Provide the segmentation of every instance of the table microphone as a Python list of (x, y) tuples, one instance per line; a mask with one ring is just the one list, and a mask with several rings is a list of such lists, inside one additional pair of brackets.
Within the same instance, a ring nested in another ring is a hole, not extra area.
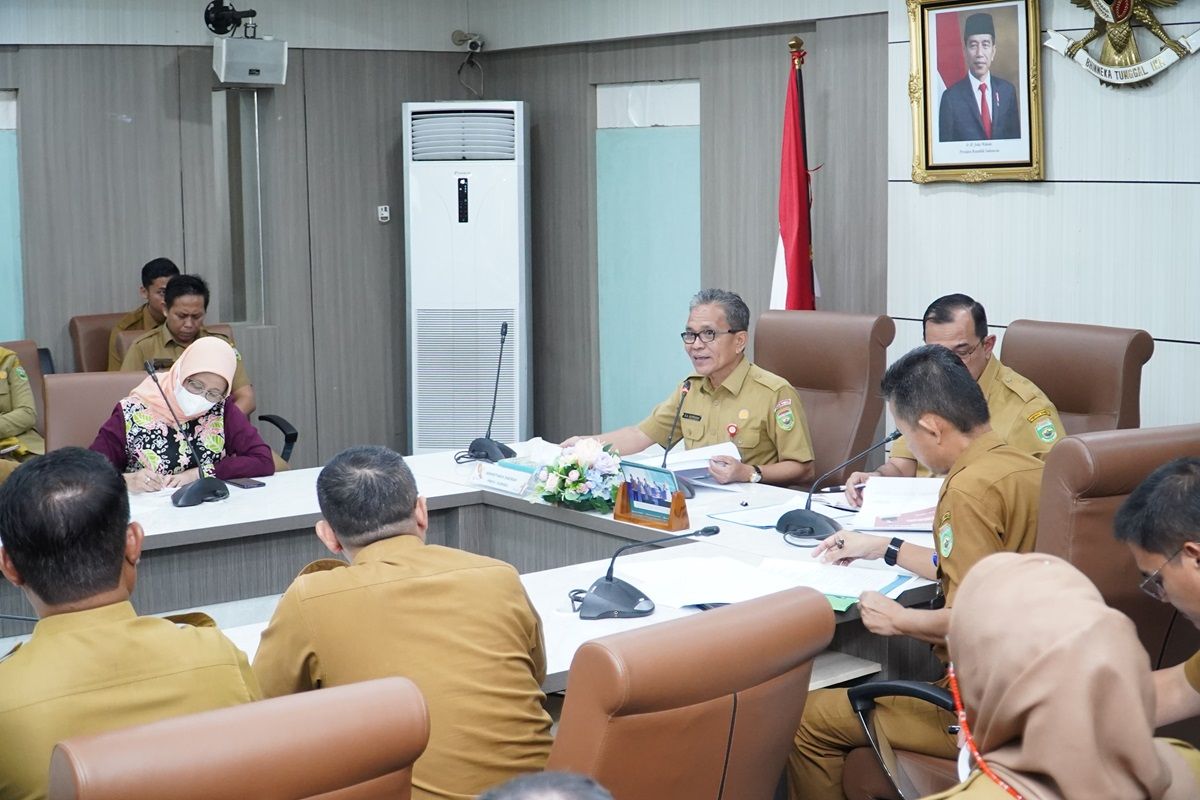
[[(172, 494), (171, 501), (175, 507), (186, 507), (195, 506), (205, 502), (227, 499), (229, 495), (227, 484), (215, 477), (207, 476), (179, 488)], [(180, 433), (184, 430), (160, 383), (154, 370), (154, 362), (147, 359), (144, 363), (144, 368), (158, 389)], [(186, 439), (199, 472), (203, 476), (203, 467), (194, 438), (194, 430), (187, 435)]]
[(469, 445), (465, 460), (497, 462), (505, 458), (512, 458), (517, 454), (510, 447), (491, 438), (491, 434), (498, 397), (498, 388), (500, 377), (504, 347), (508, 331), (508, 322), (502, 322), (500, 328), (500, 345), (492, 403), (488, 426), (484, 437), (474, 439)]
[(586, 620), (609, 618), (635, 618), (651, 614), (655, 608), (655, 604), (638, 589), (627, 582), (613, 576), (615, 561), (618, 556), (629, 549), (672, 541), (679, 538), (712, 536), (720, 532), (719, 526), (707, 526), (697, 531), (641, 542), (635, 542), (624, 545), (614, 552), (605, 576), (596, 580), (583, 595), (579, 611), (580, 618)]
[[(680, 386), (680, 397), (664, 451), (661, 468), (666, 470), (669, 453), (678, 442), (673, 440), (681, 415), (682, 407), (691, 387), (691, 379), (686, 379)], [(689, 481), (676, 474), (676, 483), (678, 488), (687, 500), (695, 497), (695, 491)], [(682, 435), (679, 441), (683, 440)]]
[(883, 439), (831, 469), (812, 483), (804, 509), (798, 509), (787, 512), (781, 516), (776, 525), (776, 530), (795, 537), (821, 540), (842, 529), (841, 524), (835, 520), (811, 510), (812, 499), (820, 484), (832, 475), (878, 448), (897, 439), (902, 435), (896, 430)]

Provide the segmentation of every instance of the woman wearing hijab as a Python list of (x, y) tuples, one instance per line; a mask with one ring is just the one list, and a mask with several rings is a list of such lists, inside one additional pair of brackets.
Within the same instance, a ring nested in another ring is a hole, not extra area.
[(1130, 619), (1106, 605), (1096, 588), (1084, 575), (1063, 560), (1048, 555), (1000, 553), (978, 562), (963, 581), (951, 613), (948, 641), (951, 658), (951, 686), (959, 705), (959, 721), (976, 763), (967, 781), (935, 798), (1056, 800), (1064, 798), (1178, 800), (1200, 797), (1200, 753), (1182, 742), (1154, 738), (1154, 695), (1149, 661)]
[[(199, 337), (155, 383), (149, 376), (115, 407), (112, 415), (100, 430), (90, 449), (102, 454), (123, 474), (129, 491), (136, 493), (181, 486), (210, 475), (223, 479), (266, 476), (274, 473), (273, 454), (243, 412), (233, 403), (226, 403), (238, 360), (231, 345), (218, 337)], [(191, 441), (199, 443), (199, 465), (192, 452)], [(177, 431), (176, 417), (183, 429)]]

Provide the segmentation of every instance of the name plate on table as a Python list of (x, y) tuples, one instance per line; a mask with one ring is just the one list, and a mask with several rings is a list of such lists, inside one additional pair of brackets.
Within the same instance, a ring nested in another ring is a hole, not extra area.
[(472, 481), (486, 489), (516, 496), (524, 496), (528, 491), (535, 473), (528, 472), (520, 469), (505, 466), (501, 464), (488, 464), (480, 462), (476, 466)]

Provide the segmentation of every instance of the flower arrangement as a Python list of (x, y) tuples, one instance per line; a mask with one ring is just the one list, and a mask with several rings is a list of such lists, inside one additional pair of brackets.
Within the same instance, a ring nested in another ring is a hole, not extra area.
[(585, 438), (566, 448), (549, 464), (541, 468), (537, 474), (532, 495), (545, 501), (580, 511), (596, 511), (607, 513), (613, 510), (622, 476), (619, 467), (619, 455), (611, 445), (602, 444), (595, 439)]

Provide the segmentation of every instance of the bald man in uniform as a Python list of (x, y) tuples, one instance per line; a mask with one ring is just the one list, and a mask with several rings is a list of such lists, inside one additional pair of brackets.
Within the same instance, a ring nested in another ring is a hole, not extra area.
[[(1193, 626), (1200, 627), (1200, 457), (1183, 457), (1160, 466), (1127, 497), (1114, 518), (1114, 532), (1117, 539), (1127, 544), (1144, 579), (1139, 583), (1142, 590), (1159, 601), (1172, 604)], [(1160, 726), (1200, 716), (1200, 652), (1181, 664), (1154, 672), (1156, 703), (1156, 724)]]
[[(992, 430), (1006, 443), (1040, 459), (1066, 434), (1055, 406), (1037, 386), (1002, 363), (993, 351), (997, 337), (989, 334), (985, 308), (966, 294), (951, 294), (937, 299), (927, 308), (923, 317), (923, 337), (926, 344), (941, 344), (959, 356), (983, 391), (988, 407)], [(893, 444), (888, 462), (874, 472), (854, 472), (847, 481), (846, 497), (854, 505), (861, 505), (861, 491), (858, 487), (874, 476), (901, 477), (927, 477), (932, 473), (914, 454), (905, 436)]]
[(428, 509), (403, 458), (385, 447), (356, 447), (340, 453), (322, 469), (316, 484), (323, 519), (316, 523), (316, 534), (330, 551), (347, 555), (351, 563), (330, 559), (310, 564), (284, 593), (256, 653), (254, 668), (267, 697), (397, 675), (415, 682), (427, 702), (432, 727), (428, 744), (413, 770), (413, 800), (469, 800), (487, 788), (521, 774), (543, 770), (549, 752), (551, 720), (544, 708), (545, 655), (541, 624), (512, 565), (460, 550), (425, 543)]
[(117, 352), (118, 335), (125, 331), (149, 331), (163, 324), (165, 320), (165, 289), (169, 280), (181, 272), (169, 258), (161, 257), (147, 262), (142, 268), (140, 294), (145, 301), (142, 305), (131, 311), (118, 321), (110, 332), (107, 371), (120, 371), (122, 361)]
[(193, 341), (201, 337), (215, 336), (227, 342), (233, 347), (237, 362), (231, 388), (230, 398), (248, 418), (256, 409), (256, 398), (254, 388), (247, 375), (243, 359), (232, 338), (209, 330), (203, 326), (211, 294), (207, 285), (199, 276), (185, 274), (174, 277), (168, 282), (165, 295), (166, 316), (164, 324), (147, 333), (132, 343), (121, 365), (121, 371), (143, 371), (145, 360), (158, 361), (163, 368), (173, 363)]
[[(932, 644), (939, 661), (948, 662), (945, 640), (955, 592), (972, 565), (995, 552), (1028, 552), (1034, 549), (1043, 464), (1040, 460), (1002, 441), (988, 424), (988, 408), (981, 389), (959, 357), (940, 345), (925, 345), (903, 356), (886, 372), (881, 389), (899, 428), (924, 464), (947, 475), (940, 491), (934, 519), (935, 551), (905, 541), (844, 530), (818, 544), (814, 555), (829, 563), (848, 564), (859, 558), (880, 559), (938, 583), (945, 602), (941, 609), (906, 608), (876, 592), (865, 592), (859, 600), (863, 625), (882, 636), (907, 635)], [(845, 756), (854, 748), (868, 745), (860, 722), (849, 703), (845, 688), (811, 692), (789, 761), (789, 778), (793, 798), (812, 800), (843, 798), (842, 778)], [(957, 754), (957, 739), (945, 730), (956, 718), (927, 703), (900, 697), (878, 700), (876, 716), (894, 747), (949, 759)]]
[[(15, 352), (0, 346), (0, 450), (7, 450), (8, 454), (0, 454), (0, 459), (18, 461), (28, 456), (45, 453), (45, 441), (36, 429), (37, 413), (32, 388), (27, 374)], [(0, 467), (0, 479), (5, 474)]]
[[(668, 447), (682, 439), (688, 449), (733, 441), (741, 457), (717, 456), (710, 461), (709, 471), (719, 483), (760, 482), (785, 486), (805, 483), (813, 479), (813, 453), (805, 413), (799, 396), (788, 381), (751, 363), (743, 354), (749, 339), (750, 311), (737, 293), (708, 288), (692, 297), (686, 330), (680, 335), (695, 371), (639, 424), (597, 435), (602, 442), (612, 444), (623, 456), (639, 452), (656, 443)], [(682, 398), (679, 424), (672, 442), (667, 441)], [(581, 438), (575, 436), (562, 443), (565, 447)]]
[(22, 589), (39, 617), (30, 640), (0, 659), (0, 796), (8, 800), (45, 798), (53, 745), (70, 737), (96, 733), (260, 699), (259, 687), (244, 655), (202, 613), (175, 620), (137, 616), (130, 602), (144, 537), (140, 524), (130, 521), (128, 494), (121, 477), (101, 455), (79, 448), (63, 448), (23, 464), (0, 488), (0, 570), (10, 582)]

